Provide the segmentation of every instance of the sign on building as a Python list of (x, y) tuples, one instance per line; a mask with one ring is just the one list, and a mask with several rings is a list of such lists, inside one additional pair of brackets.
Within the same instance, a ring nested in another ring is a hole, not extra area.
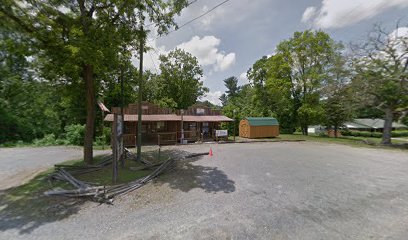
[(216, 130), (216, 137), (228, 137), (228, 130)]

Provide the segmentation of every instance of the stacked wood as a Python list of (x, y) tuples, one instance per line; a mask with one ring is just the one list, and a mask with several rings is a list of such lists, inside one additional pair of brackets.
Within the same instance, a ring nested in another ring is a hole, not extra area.
[[(137, 189), (141, 187), (155, 178), (171, 167), (175, 162), (175, 158), (170, 158), (164, 162), (160, 165), (152, 172), (147, 176), (128, 183), (111, 186), (95, 186), (94, 184), (81, 181), (74, 178), (69, 172), (62, 168), (57, 169), (56, 173), (52, 174), (52, 178), (68, 182), (77, 189), (68, 190), (64, 189), (56, 189), (45, 192), (45, 195), (50, 196), (80, 197), (85, 197), (98, 202), (111, 203), (114, 197), (128, 193)], [(191, 158), (204, 155), (207, 155), (207, 153), (200, 153), (196, 154), (192, 154), (181, 158), (182, 159)]]

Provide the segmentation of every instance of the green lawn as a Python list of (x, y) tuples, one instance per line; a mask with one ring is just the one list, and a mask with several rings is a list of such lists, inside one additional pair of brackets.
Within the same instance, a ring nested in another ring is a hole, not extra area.
[[(48, 178), (49, 174), (53, 172), (54, 168), (41, 173), (23, 185), (4, 190), (0, 199), (0, 205), (4, 211), (10, 211), (10, 214), (24, 214), (29, 213), (28, 216), (34, 218), (38, 218), (55, 217), (56, 212), (50, 210), (50, 206), (55, 206), (67, 204), (71, 201), (77, 200), (58, 197), (46, 197), (43, 192), (56, 188), (71, 189), (74, 187), (67, 183), (59, 181), (50, 181)], [(154, 170), (148, 169), (140, 170), (141, 167), (146, 166), (141, 163), (131, 160), (127, 160), (124, 168), (118, 167), (119, 174), (117, 184), (129, 182), (148, 175)], [(101, 170), (81, 175), (74, 175), (77, 179), (88, 182), (95, 183), (99, 185), (112, 185), (112, 166), (110, 165)], [(173, 153), (170, 151), (162, 151), (159, 160), (158, 155), (158, 150), (150, 150), (141, 154), (143, 158), (153, 163), (157, 163), (162, 162), (169, 158)], [(70, 165), (81, 166), (85, 164), (81, 158), (60, 163), (66, 165)], [(94, 158), (94, 165), (103, 160), (103, 155)], [(59, 211), (57, 208), (53, 210)]]
[[(282, 134), (277, 137), (277, 139), (286, 140), (303, 140), (321, 142), (336, 143), (345, 144), (367, 146), (371, 146), (371, 144), (375, 145), (380, 145), (381, 141), (381, 138), (367, 137), (341, 136), (343, 137), (333, 138), (322, 136), (312, 135), (306, 136), (299, 134)], [(404, 141), (396, 140), (392, 139), (393, 144), (398, 144), (405, 143)], [(367, 142), (370, 143), (370, 144), (367, 144)]]
[[(336, 138), (329, 138), (329, 137), (313, 135), (305, 136), (299, 133), (293, 134), (281, 134), (277, 137), (273, 138), (257, 139), (248, 140), (248, 139), (236, 137), (236, 141), (254, 141), (258, 140), (267, 141), (293, 141), (300, 140), (318, 142), (330, 143), (341, 144), (358, 147), (380, 148), (391, 149), (395, 149), (395, 147), (399, 147), (401, 144), (408, 143), (407, 141), (393, 139), (392, 142), (395, 145), (392, 147), (383, 146), (379, 143), (381, 143), (381, 138), (368, 137), (364, 137), (344, 136)], [(230, 137), (228, 141), (232, 141), (233, 137)]]

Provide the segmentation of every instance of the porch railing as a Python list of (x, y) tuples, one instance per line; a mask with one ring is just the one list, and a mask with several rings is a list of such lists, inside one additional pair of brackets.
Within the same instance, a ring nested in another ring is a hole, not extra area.
[[(142, 139), (144, 144), (148, 143), (151, 144), (166, 145), (177, 144), (181, 142), (181, 136), (182, 138), (181, 130), (177, 132), (163, 132), (147, 134), (142, 134)], [(191, 142), (201, 141), (207, 138), (214, 138), (214, 134), (208, 133), (208, 135), (202, 136), (201, 132), (195, 131), (184, 131), (184, 140)], [(123, 137), (124, 145), (128, 147), (136, 145), (136, 134), (124, 134)]]

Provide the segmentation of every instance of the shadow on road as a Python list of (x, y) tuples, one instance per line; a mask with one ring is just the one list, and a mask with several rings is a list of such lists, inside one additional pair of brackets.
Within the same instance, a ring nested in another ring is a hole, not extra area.
[[(14, 229), (18, 230), (20, 234), (28, 234), (43, 224), (49, 223), (61, 220), (79, 212), (80, 206), (86, 201), (77, 199), (70, 199), (59, 197), (48, 197), (42, 194), (46, 189), (52, 187), (43, 179), (43, 175), (35, 178), (28, 183), (20, 186), (7, 189), (0, 191), (0, 231), (2, 232), (10, 229)], [(39, 191), (29, 191), (38, 184), (44, 185), (44, 189), (41, 185)]]
[(203, 157), (195, 157), (190, 159), (182, 160), (178, 161), (176, 166), (172, 171), (165, 174), (156, 179), (155, 182), (161, 184), (169, 184), (170, 187), (174, 189), (178, 189), (184, 192), (187, 192), (195, 188), (200, 188), (209, 193), (215, 193), (219, 192), (230, 193), (235, 191), (235, 182), (228, 177), (224, 172), (216, 167), (203, 166), (193, 163)]
[[(54, 187), (45, 180), (46, 173), (36, 177), (26, 184), (4, 190), (0, 190), (0, 233), (12, 229), (18, 230), (20, 234), (28, 234), (42, 225), (54, 222), (59, 221), (77, 213), (81, 207), (87, 200), (83, 199), (56, 197), (47, 197), (42, 193)], [(203, 157), (196, 157), (177, 161), (175, 166), (172, 171), (168, 171), (154, 181), (159, 184), (168, 184), (172, 188), (187, 192), (195, 188), (200, 188), (209, 193), (215, 193), (219, 192), (230, 193), (235, 191), (235, 182), (229, 179), (227, 175), (216, 167), (201, 166), (193, 163)], [(172, 151), (163, 155), (179, 159), (191, 153), (181, 151)]]

